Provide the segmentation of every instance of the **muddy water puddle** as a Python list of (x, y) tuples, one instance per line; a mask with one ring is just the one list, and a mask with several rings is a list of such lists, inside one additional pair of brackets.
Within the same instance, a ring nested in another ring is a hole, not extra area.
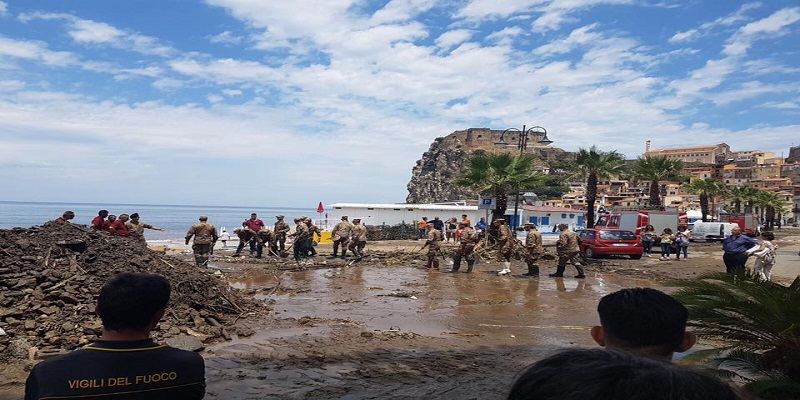
[[(354, 266), (345, 268), (309, 270), (276, 275), (269, 272), (254, 271), (230, 283), (235, 288), (255, 290), (258, 297), (274, 301), (274, 316), (279, 319), (307, 318), (348, 320), (361, 325), (366, 330), (393, 330), (429, 336), (454, 335), (495, 335), (512, 337), (546, 331), (558, 336), (572, 336), (569, 331), (584, 331), (596, 323), (596, 303), (603, 295), (623, 287), (653, 285), (649, 281), (629, 279), (614, 275), (597, 275), (581, 280), (571, 278), (557, 279), (546, 277), (498, 276), (492, 271), (453, 274), (422, 269), (411, 266)], [(319, 327), (310, 327), (292, 332), (278, 330), (271, 332), (258, 332), (257, 336), (263, 338), (293, 334), (319, 333)], [(284, 290), (275, 290), (277, 285)]]

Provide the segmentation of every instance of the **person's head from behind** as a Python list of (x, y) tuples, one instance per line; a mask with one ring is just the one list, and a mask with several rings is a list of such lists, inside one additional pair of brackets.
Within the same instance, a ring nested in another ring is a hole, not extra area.
[(558, 224), (558, 226), (557, 226), (560, 231), (566, 231), (568, 229), (568, 225), (566, 224), (560, 223), (562, 224)]
[(767, 231), (762, 233), (762, 238), (765, 240), (771, 241), (775, 240), (775, 237), (773, 232), (772, 232)]
[(601, 324), (592, 328), (591, 335), (598, 344), (605, 347), (629, 351), (644, 356), (669, 360), (674, 352), (682, 352), (691, 348), (696, 343), (696, 335), (685, 330), (689, 311), (679, 302), (667, 294), (651, 288), (627, 288), (604, 296), (600, 301), (597, 308)]
[(119, 332), (149, 332), (163, 316), (170, 297), (170, 284), (163, 276), (152, 274), (123, 272), (109, 279), (102, 287), (97, 304), (97, 314), (101, 318), (104, 329)]
[(640, 357), (629, 353), (602, 349), (571, 349), (553, 355), (535, 363), (524, 370), (513, 385), (507, 399), (512, 400), (624, 400), (637, 399), (660, 400), (735, 400), (740, 398), (732, 388), (718, 379), (686, 367)]
[(75, 218), (75, 213), (72, 211), (66, 211), (62, 214), (62, 218), (65, 220), (70, 220)]

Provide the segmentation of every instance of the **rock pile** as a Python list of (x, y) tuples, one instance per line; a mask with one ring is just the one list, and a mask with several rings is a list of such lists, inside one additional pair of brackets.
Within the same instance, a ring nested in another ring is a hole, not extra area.
[(120, 272), (144, 272), (161, 274), (171, 282), (172, 294), (167, 314), (153, 335), (157, 341), (190, 336), (206, 341), (229, 337), (230, 326), (236, 319), (258, 306), (254, 300), (246, 299), (219, 277), (192, 264), (151, 251), (142, 243), (132, 239), (113, 236), (81, 226), (67, 223), (49, 222), (41, 226), (24, 229), (0, 230), (0, 329), (0, 362), (13, 358), (28, 358), (31, 352), (47, 353), (72, 349), (90, 342), (101, 333), (101, 324), (95, 313), (96, 300), (102, 285), (108, 278)]

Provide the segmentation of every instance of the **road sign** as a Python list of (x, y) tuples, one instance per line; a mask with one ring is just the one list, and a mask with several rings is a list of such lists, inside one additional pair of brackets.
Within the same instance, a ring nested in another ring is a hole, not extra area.
[(494, 198), (480, 198), (479, 201), (478, 208), (481, 209), (492, 210), (496, 209), (496, 199)]

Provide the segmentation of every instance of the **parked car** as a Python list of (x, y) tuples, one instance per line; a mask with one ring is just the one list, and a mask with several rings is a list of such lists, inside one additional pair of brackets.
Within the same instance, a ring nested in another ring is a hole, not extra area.
[(633, 232), (628, 230), (612, 229), (584, 229), (579, 234), (581, 251), (586, 258), (590, 258), (613, 255), (625, 255), (629, 256), (633, 259), (640, 259), (643, 254), (643, 248), (640, 237)]

